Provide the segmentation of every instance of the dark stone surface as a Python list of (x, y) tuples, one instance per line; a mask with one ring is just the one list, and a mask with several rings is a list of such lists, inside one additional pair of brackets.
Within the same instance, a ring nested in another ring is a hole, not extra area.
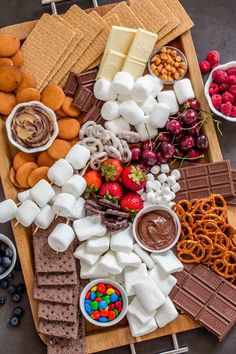
[[(208, 51), (212, 49), (218, 49), (221, 53), (222, 63), (236, 59), (236, 42), (235, 38), (236, 28), (236, 0), (182, 0), (183, 4), (195, 23), (195, 26), (192, 31), (196, 49), (199, 59), (204, 59)], [(26, 294), (23, 296), (22, 305), (26, 312), (22, 318), (22, 322), (19, 328), (12, 328), (7, 324), (7, 320), (12, 312), (14, 305), (9, 298), (4, 306), (0, 308), (0, 354), (46, 354), (46, 348), (39, 338), (34, 327), (29, 305)], [(234, 354), (236, 345), (236, 326), (230, 333), (223, 343), (219, 343), (215, 337), (202, 328), (178, 334), (179, 344), (182, 346), (188, 346), (190, 354)], [(0, 0), (0, 27), (33, 19), (39, 18), (44, 11), (50, 12), (50, 6), (43, 7), (40, 0)], [(223, 137), (219, 137), (224, 157), (231, 159), (233, 165), (236, 169), (235, 137), (236, 127), (234, 124), (225, 121), (222, 125)], [(169, 336), (157, 340), (136, 344), (137, 353), (146, 353), (150, 354), (169, 350), (173, 348), (171, 337)], [(62, 3), (57, 5), (59, 12), (65, 11), (69, 4), (78, 3), (82, 8), (91, 7), (92, 1), (83, 0), (79, 1), (68, 1), (68, 4)], [(12, 237), (10, 225), (0, 225), (0, 232)], [(124, 347), (104, 353), (111, 353), (130, 353), (129, 347)], [(99, 4), (103, 4), (111, 2), (106, 0), (99, 0)], [(5, 197), (0, 189), (0, 201)], [(0, 296), (4, 295), (4, 291), (0, 289)], [(22, 277), (18, 271), (17, 280)], [(18, 283), (14, 279), (13, 283)]]

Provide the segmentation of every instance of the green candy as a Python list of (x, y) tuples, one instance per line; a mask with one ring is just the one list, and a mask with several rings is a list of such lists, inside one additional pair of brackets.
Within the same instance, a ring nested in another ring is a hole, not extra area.
[(90, 305), (92, 309), (93, 310), (97, 310), (98, 308), (98, 302), (94, 301), (90, 303)]
[(119, 315), (119, 311), (116, 309), (113, 310), (115, 313), (117, 317)]
[(103, 293), (96, 291), (97, 298), (98, 297), (102, 297)]
[(118, 301), (119, 299), (122, 303), (123, 301), (122, 297), (118, 297)]
[(108, 303), (109, 305), (111, 303), (110, 296), (111, 295), (107, 295), (102, 298), (102, 299)]

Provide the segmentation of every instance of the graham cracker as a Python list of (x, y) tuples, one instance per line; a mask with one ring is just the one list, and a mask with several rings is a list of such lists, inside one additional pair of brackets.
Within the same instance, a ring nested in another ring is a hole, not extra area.
[(22, 69), (24, 71), (29, 71), (33, 73), (37, 82), (37, 87), (40, 87), (47, 77), (55, 65), (74, 37), (76, 33), (62, 23), (58, 21), (53, 17), (48, 14), (44, 14), (38, 22), (30, 34), (21, 47), (24, 57), (24, 63)]
[(65, 287), (60, 286), (54, 287), (38, 287), (37, 283), (35, 283), (33, 293), (33, 297), (38, 300), (52, 302), (63, 304), (72, 304), (73, 300), (73, 287), (69, 286), (63, 286)]
[(143, 23), (145, 30), (152, 32), (157, 33), (167, 24), (167, 18), (154, 6), (150, 0), (133, 0), (130, 6), (130, 8), (140, 21)]
[(54, 286), (63, 285), (61, 286), (70, 285), (76, 285), (78, 282), (77, 276), (76, 272), (72, 272), (70, 273), (38, 273), (37, 276), (37, 281), (39, 286)]
[(138, 28), (145, 28), (144, 24), (142, 23), (141, 19), (138, 18), (131, 9), (126, 3), (127, 2), (122, 1), (117, 5), (112, 8), (107, 14), (107, 16), (113, 14), (119, 15), (117, 16), (119, 17), (121, 24), (121, 26), (126, 27), (137, 29)]
[(51, 336), (60, 337), (60, 338), (77, 339), (78, 329), (78, 322), (74, 323), (61, 322), (57, 321), (49, 321), (42, 319), (39, 322), (39, 327), (38, 329), (40, 333)]

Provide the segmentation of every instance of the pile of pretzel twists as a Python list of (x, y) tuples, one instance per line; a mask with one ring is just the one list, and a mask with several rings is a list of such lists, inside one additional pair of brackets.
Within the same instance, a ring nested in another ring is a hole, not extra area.
[(236, 283), (236, 228), (227, 223), (226, 217), (227, 211), (227, 205), (224, 199), (221, 195), (212, 194), (209, 198), (188, 200), (181, 200), (174, 206), (174, 210), (179, 218), (181, 223), (181, 232), (180, 239), (177, 245), (178, 255), (181, 262), (186, 263), (202, 263), (208, 266), (221, 276), (233, 283)]

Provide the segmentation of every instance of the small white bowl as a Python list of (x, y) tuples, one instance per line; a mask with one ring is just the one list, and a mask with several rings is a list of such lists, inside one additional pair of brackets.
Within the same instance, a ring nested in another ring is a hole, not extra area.
[(13, 254), (12, 263), (10, 267), (6, 270), (6, 272), (0, 275), (0, 280), (4, 279), (5, 277), (11, 273), (15, 265), (16, 261), (17, 253), (16, 254), (16, 249), (14, 245), (10, 239), (6, 236), (2, 234), (0, 234), (0, 240), (13, 250)]
[[(144, 208), (138, 212), (133, 222), (133, 231), (134, 237), (137, 243), (144, 249), (149, 252), (156, 253), (161, 253), (165, 252), (173, 247), (177, 242), (180, 236), (181, 226), (179, 219), (174, 211), (168, 207), (164, 205), (153, 205)], [(139, 239), (136, 232), (136, 227), (137, 221), (141, 215), (145, 214), (152, 211), (156, 211), (157, 210), (161, 210), (166, 211), (172, 216), (175, 223), (177, 227), (177, 231), (176, 236), (172, 244), (171, 244), (167, 247), (159, 250), (155, 250), (147, 247), (142, 244)]]
[[(102, 279), (97, 279), (90, 282), (85, 286), (80, 296), (80, 308), (83, 315), (89, 322), (97, 326), (102, 327), (108, 327), (112, 326), (116, 324), (122, 320), (126, 314), (128, 306), (128, 298), (126, 293), (122, 286), (118, 283), (117, 282), (110, 279), (100, 278)], [(85, 310), (84, 307), (85, 296), (92, 287), (100, 283), (109, 284), (110, 284), (116, 288), (120, 291), (123, 302), (123, 306), (122, 310), (118, 316), (112, 321), (103, 323), (95, 320), (90, 317)]]
[(226, 70), (232, 67), (236, 67), (236, 61), (232, 61), (225, 64), (219, 65), (212, 70), (206, 82), (204, 90), (205, 95), (211, 110), (215, 115), (219, 116), (228, 121), (235, 122), (236, 122), (236, 118), (234, 117), (230, 117), (225, 115), (221, 112), (219, 111), (213, 106), (210, 94), (209, 93), (209, 88), (212, 82), (213, 82), (212, 75), (213, 71), (220, 69), (222, 70)]
[[(40, 102), (38, 101), (29, 101), (31, 102), (21, 103), (15, 106), (11, 113), (8, 117), (6, 121), (6, 127), (8, 138), (11, 144), (18, 148), (20, 150), (26, 153), (34, 153), (44, 151), (48, 149), (56, 138), (58, 134), (59, 130), (57, 120), (56, 114), (49, 108)], [(21, 145), (14, 140), (12, 136), (11, 127), (12, 120), (15, 114), (15, 113), (19, 108), (27, 106), (34, 106), (32, 105), (37, 105), (39, 106), (47, 112), (50, 116), (52, 120), (54, 128), (54, 131), (51, 137), (48, 142), (44, 145), (37, 148), (26, 148)]]

